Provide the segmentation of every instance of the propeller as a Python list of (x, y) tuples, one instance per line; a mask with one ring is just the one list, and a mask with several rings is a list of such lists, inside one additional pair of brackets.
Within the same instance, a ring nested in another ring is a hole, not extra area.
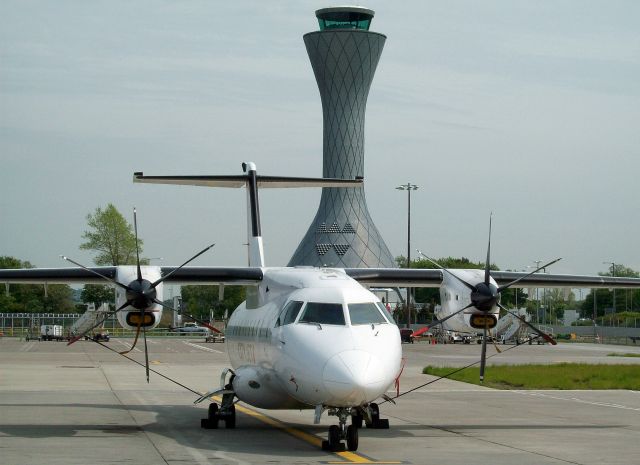
[[(166, 275), (158, 279), (152, 283), (143, 277), (140, 260), (137, 221), (137, 212), (134, 207), (133, 212), (136, 252), (136, 278), (127, 285), (99, 273), (65, 256), (60, 255), (62, 259), (66, 260), (124, 290), (126, 301), (118, 308), (108, 313), (92, 327), (70, 339), (67, 345), (73, 344), (102, 324), (110, 317), (130, 306), (139, 311), (139, 315), (135, 339), (130, 349), (120, 353), (125, 354), (133, 349), (137, 343), (140, 332), (142, 331), (144, 345), (145, 363), (147, 382), (149, 382), (149, 364), (145, 317), (146, 310), (153, 305), (157, 304), (176, 313), (175, 309), (166, 305), (157, 298), (157, 286), (170, 276), (216, 245), (212, 244), (202, 250)], [(208, 324), (188, 314), (187, 317), (215, 331), (221, 332)]]
[[(497, 322), (493, 316), (496, 307), (504, 310), (518, 319), (529, 327), (546, 341), (554, 345), (558, 344), (553, 338), (528, 322), (523, 318), (500, 304), (500, 297), (501, 293), (531, 275), (561, 260), (561, 258), (556, 259), (504, 285), (498, 287), (491, 281), (490, 260), (492, 217), (491, 213), (489, 224), (489, 235), (483, 281), (474, 285), (469, 283), (418, 250), (418, 254), (455, 279), (470, 289), (470, 304), (440, 320), (429, 327), (423, 328), (418, 332), (425, 332), (431, 327), (441, 325), (446, 321), (454, 316), (471, 307), (482, 313), (472, 313), (470, 321), (472, 326), (482, 330), (482, 343), (480, 367), (480, 381), (483, 382), (486, 363), (486, 351), (487, 341), (491, 334), (491, 330)], [(499, 351), (494, 341), (494, 346)]]

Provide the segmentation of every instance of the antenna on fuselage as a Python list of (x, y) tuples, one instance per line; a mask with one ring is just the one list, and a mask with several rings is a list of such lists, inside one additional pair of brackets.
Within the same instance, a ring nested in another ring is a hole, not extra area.
[(258, 188), (342, 187), (356, 187), (362, 185), (363, 177), (357, 177), (353, 179), (325, 178), (313, 178), (257, 175), (256, 165), (252, 162), (242, 163), (244, 175), (234, 176), (205, 175), (187, 176), (144, 176), (142, 172), (135, 172), (133, 178), (134, 183), (170, 184), (215, 187), (247, 188), (248, 253), (249, 257), (249, 267), (264, 267), (264, 255), (260, 224), (259, 201)]

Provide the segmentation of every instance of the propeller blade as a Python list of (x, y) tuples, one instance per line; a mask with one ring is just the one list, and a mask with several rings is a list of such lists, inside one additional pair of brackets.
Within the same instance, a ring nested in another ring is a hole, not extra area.
[[(201, 320), (190, 314), (182, 313), (182, 315), (186, 317), (215, 332), (219, 334), (223, 334), (223, 332), (211, 325), (202, 320)], [(153, 302), (160, 305), (165, 308), (175, 313), (177, 310), (165, 304), (157, 299), (154, 299)]]
[(510, 287), (520, 281), (526, 278), (547, 267), (561, 260), (563, 258), (558, 258), (546, 264), (527, 274), (505, 285), (499, 287), (497, 291), (499, 293)]
[(146, 332), (146, 327), (143, 327), (144, 350), (145, 354), (145, 361), (146, 375), (147, 383), (149, 383), (149, 365), (148, 350)]
[(492, 211), (490, 215), (489, 234), (488, 245), (487, 250), (487, 254), (485, 266), (484, 281), (485, 285), (489, 285), (490, 277), (490, 250), (491, 240), (492, 218)]
[(421, 331), (425, 332), (434, 327), (442, 324), (449, 319), (467, 309), (474, 306), (473, 304), (469, 304), (461, 309), (449, 315), (441, 320), (439, 320), (431, 325), (421, 329), (420, 331)]
[(138, 281), (142, 281), (142, 276), (140, 264), (139, 249), (138, 239), (137, 222), (137, 212), (135, 206), (133, 210), (134, 226), (135, 237), (136, 251), (136, 256), (137, 262), (136, 260), (137, 268), (137, 275)]
[(457, 280), (463, 284), (472, 291), (473, 291), (477, 289), (472, 285), (463, 280), (447, 269), (443, 267), (434, 260), (427, 256), (419, 250), (417, 250), (418, 254), (433, 264), (438, 268), (449, 274), (455, 278)]
[(515, 313), (509, 310), (498, 302), (498, 306), (528, 326), (537, 334), (545, 340), (553, 345), (557, 345), (557, 342), (549, 335), (540, 330), (536, 327), (528, 322), (523, 318)]
[(483, 337), (481, 354), (480, 369), (480, 379), (481, 385), (484, 381), (484, 375), (486, 363), (486, 356), (487, 334), (487, 328), (486, 325), (483, 331)]
[(150, 287), (154, 288), (169, 277), (170, 276), (183, 267), (216, 245), (213, 243), (195, 255), (178, 267), (171, 272), (157, 280)]
[(131, 301), (127, 300), (124, 304), (115, 310), (105, 315), (100, 321), (90, 328), (82, 333), (70, 339), (67, 346), (72, 344), (76, 342), (82, 338), (87, 334), (102, 324), (111, 316), (115, 314), (119, 311), (123, 309), (127, 306), (131, 304)]
[(128, 286), (121, 283), (112, 279), (102, 275), (91, 269), (86, 267), (75, 261), (63, 255), (59, 255), (62, 259), (68, 261), (85, 270), (98, 276), (112, 284), (114, 284), (126, 290), (132, 290)]

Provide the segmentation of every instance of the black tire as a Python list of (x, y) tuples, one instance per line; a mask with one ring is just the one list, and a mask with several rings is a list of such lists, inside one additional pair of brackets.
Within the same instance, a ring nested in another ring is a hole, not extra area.
[(208, 413), (208, 428), (211, 429), (217, 429), (218, 427), (219, 418), (218, 409), (218, 405), (214, 403), (209, 404)]
[(349, 451), (356, 451), (358, 448), (358, 428), (353, 425), (349, 425), (347, 428), (346, 435), (347, 447)]
[(352, 425), (353, 425), (357, 428), (361, 428), (363, 423), (363, 416), (361, 415), (352, 415)]
[(379, 419), (379, 407), (377, 403), (372, 403), (369, 405), (371, 412), (371, 416), (374, 421), (378, 419)]
[(366, 422), (367, 429), (368, 428), (376, 428), (379, 418), (379, 408), (378, 404), (374, 403), (370, 403), (369, 406), (370, 410), (371, 422)]
[(232, 405), (228, 410), (225, 415), (224, 420), (225, 418), (225, 425), (226, 429), (235, 429), (236, 425), (236, 414), (235, 405)]
[(332, 451), (337, 449), (339, 444), (340, 444), (340, 428), (336, 425), (332, 425), (329, 427), (328, 438), (329, 445)]

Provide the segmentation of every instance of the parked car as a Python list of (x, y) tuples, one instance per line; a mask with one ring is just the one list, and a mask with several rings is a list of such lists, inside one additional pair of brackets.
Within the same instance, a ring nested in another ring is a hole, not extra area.
[(210, 334), (210, 330), (206, 327), (200, 326), (196, 323), (185, 323), (184, 326), (175, 328), (174, 332), (182, 333), (202, 335), (206, 335)]
[(107, 342), (110, 340), (110, 336), (108, 332), (104, 332), (106, 333), (96, 333), (92, 335), (85, 335), (85, 340), (92, 340), (95, 342)]

